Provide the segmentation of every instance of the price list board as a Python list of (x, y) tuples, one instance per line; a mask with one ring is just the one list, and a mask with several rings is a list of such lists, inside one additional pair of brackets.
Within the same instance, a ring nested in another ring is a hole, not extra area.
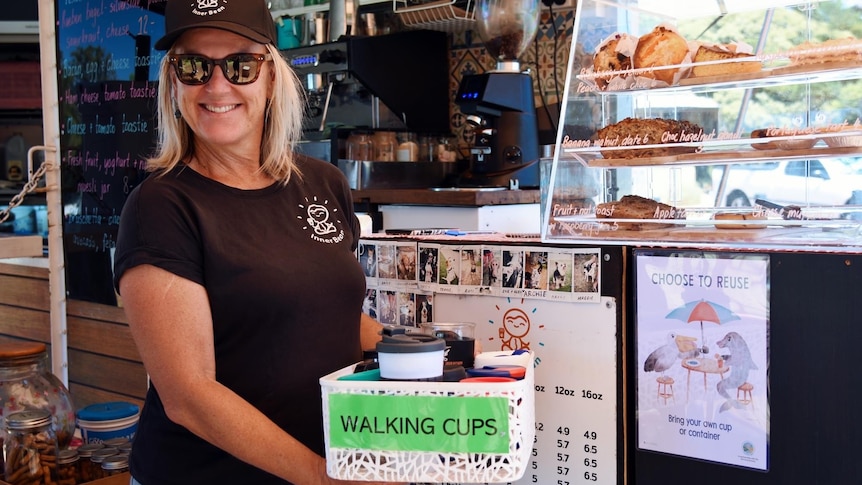
[(129, 193), (145, 176), (146, 158), (154, 152), (156, 128), (155, 122), (158, 65), (165, 53), (153, 50), (152, 43), (164, 33), (163, 20), (164, 0), (86, 2), (79, 0), (57, 1), (57, 63), (60, 141), (59, 159), (61, 164), (64, 246), (66, 256), (68, 297), (107, 304), (117, 304), (112, 282), (112, 258), (121, 210)]
[(482, 296), (459, 296), (440, 294), (435, 296), (435, 321), (476, 321), (476, 338), (481, 344), (482, 351), (508, 350), (505, 345), (516, 333), (521, 346), (529, 348), (534, 355), (536, 414), (536, 438), (526, 472), (515, 484), (571, 485), (578, 484), (617, 484), (620, 477), (620, 440), (618, 395), (620, 386), (617, 349), (617, 304), (615, 298), (603, 297), (598, 302), (578, 303)]

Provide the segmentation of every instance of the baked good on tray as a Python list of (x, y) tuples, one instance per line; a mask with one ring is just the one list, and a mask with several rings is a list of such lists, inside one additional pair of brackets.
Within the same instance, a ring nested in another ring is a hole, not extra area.
[[(803, 150), (812, 148), (818, 140), (814, 138), (807, 138), (789, 139), (766, 141), (771, 137), (781, 137), (794, 136), (802, 134), (807, 134), (805, 130), (780, 129), (775, 128), (760, 129), (752, 130), (750, 137), (752, 138), (752, 147), (760, 150), (774, 149), (783, 150)], [(764, 139), (764, 142), (754, 141), (757, 139)]]
[[(695, 52), (692, 60), (694, 64), (692, 68), (691, 76), (696, 77), (716, 76), (721, 75), (750, 73), (762, 71), (762, 62), (752, 61), (738, 61), (742, 59), (754, 58), (753, 54), (740, 51), (735, 44), (709, 45), (701, 44)], [(711, 64), (697, 65), (697, 63), (708, 62), (714, 61), (726, 61), (721, 63)]]
[[(644, 197), (636, 195), (625, 195), (618, 201), (601, 203), (596, 206), (596, 219), (685, 219), (685, 210), (681, 209)], [(640, 230), (672, 227), (676, 224), (669, 223), (643, 222), (617, 222), (619, 229), (630, 230)]]
[(664, 25), (659, 25), (650, 32), (640, 37), (632, 59), (633, 67), (637, 69), (646, 68), (654, 68), (637, 75), (662, 81), (670, 85), (674, 84), (675, 76), (680, 68), (661, 68), (665, 66), (672, 66), (682, 64), (689, 54), (689, 46), (685, 38), (669, 27)]
[(697, 124), (682, 120), (655, 118), (649, 119), (627, 118), (619, 122), (603, 127), (596, 132), (597, 142), (603, 147), (633, 147), (611, 150), (601, 150), (602, 156), (607, 159), (624, 159), (669, 156), (697, 152), (700, 148), (696, 146), (674, 146), (647, 148), (634, 148), (640, 145), (666, 144), (701, 141), (703, 134), (703, 129)]
[(825, 135), (821, 138), (830, 148), (857, 147), (862, 146), (862, 125), (858, 122), (853, 124), (839, 125), (832, 125), (818, 129), (818, 133)]
[(857, 39), (853, 37), (838, 39), (832, 39), (821, 42), (813, 42), (807, 41), (791, 49), (788, 53), (790, 59), (791, 65), (801, 65), (820, 64), (837, 62), (862, 61), (862, 39)]
[[(714, 226), (718, 229), (760, 229), (765, 228), (765, 225), (756, 222), (748, 223), (740, 221), (761, 221), (766, 220), (766, 215), (762, 212), (754, 211), (752, 212), (719, 212), (714, 214), (713, 218), (716, 222)], [(735, 221), (731, 223), (721, 223), (717, 221)]]
[(638, 41), (637, 37), (631, 35), (626, 33), (615, 33), (600, 43), (596, 50), (593, 60), (593, 70), (595, 74), (603, 74), (595, 78), (596, 85), (601, 89), (606, 88), (611, 79), (616, 77), (615, 72), (632, 69), (632, 63), (631, 58)]

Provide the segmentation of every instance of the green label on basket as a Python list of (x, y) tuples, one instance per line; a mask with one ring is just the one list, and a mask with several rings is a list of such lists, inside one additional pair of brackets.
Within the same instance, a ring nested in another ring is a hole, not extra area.
[(329, 395), (329, 446), (336, 448), (350, 448), (397, 451), (428, 451), (433, 452), (505, 454), (509, 452), (509, 432), (508, 399), (504, 397), (455, 397), (376, 395), (335, 393)]

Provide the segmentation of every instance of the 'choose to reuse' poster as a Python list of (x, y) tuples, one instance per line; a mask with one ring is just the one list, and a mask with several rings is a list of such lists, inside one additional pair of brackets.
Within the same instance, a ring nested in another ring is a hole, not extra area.
[(769, 259), (767, 255), (686, 251), (644, 251), (636, 254), (637, 427), (638, 448), (760, 470), (768, 470), (769, 403), (768, 398)]

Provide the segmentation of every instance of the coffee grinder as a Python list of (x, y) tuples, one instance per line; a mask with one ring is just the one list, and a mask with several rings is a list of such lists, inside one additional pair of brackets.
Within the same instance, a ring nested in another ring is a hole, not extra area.
[(531, 75), (527, 72), (521, 72), (518, 58), (530, 44), (537, 33), (539, 21), (539, 0), (479, 0), (476, 6), (476, 20), (479, 34), (489, 55), (497, 60), (496, 69), (482, 74), (465, 76), (461, 82), (455, 100), (476, 132), (475, 141), (470, 150), (471, 155), (468, 170), (459, 177), (458, 185), (464, 187), (540, 187), (538, 129)]

